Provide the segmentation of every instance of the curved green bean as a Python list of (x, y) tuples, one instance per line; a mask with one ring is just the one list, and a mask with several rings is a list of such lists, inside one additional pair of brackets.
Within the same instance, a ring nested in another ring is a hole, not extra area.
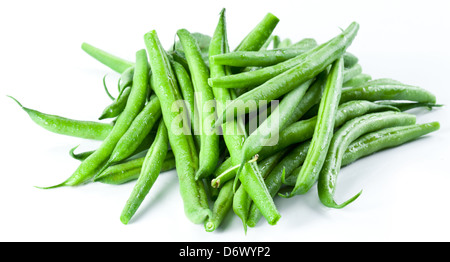
[[(342, 158), (341, 168), (350, 164), (362, 158), (383, 150), (386, 149), (399, 146), (432, 132), (437, 131), (440, 127), (439, 122), (428, 122), (430, 123), (417, 124), (402, 126), (397, 126), (386, 128), (363, 135), (351, 143), (346, 150)], [(292, 175), (287, 177), (282, 183), (289, 186), (295, 186), (296, 176)], [(301, 162), (300, 164), (292, 174), (297, 174), (301, 167)]]
[(102, 141), (108, 136), (113, 128), (112, 124), (90, 121), (79, 120), (73, 119), (51, 114), (44, 113), (39, 111), (22, 106), (22, 104), (12, 96), (7, 96), (12, 99), (28, 114), (32, 121), (47, 130), (54, 133), (64, 135), (86, 139), (98, 140)]
[(380, 112), (378, 113), (373, 113), (358, 117), (347, 122), (337, 130), (333, 137), (323, 166), (318, 177), (317, 182), (320, 201), (326, 206), (336, 208), (342, 208), (355, 200), (362, 193), (360, 192), (341, 204), (337, 204), (333, 198), (336, 186), (336, 181), (341, 165), (343, 155), (350, 144), (352, 142), (362, 135), (382, 129), (395, 126), (410, 125), (415, 124), (416, 119), (415, 115), (399, 112)]
[(76, 186), (87, 182), (93, 178), (109, 158), (115, 146), (144, 106), (148, 90), (148, 73), (149, 71), (146, 53), (144, 49), (136, 51), (136, 65), (133, 83), (133, 87), (127, 104), (124, 110), (115, 123), (114, 127), (96, 151), (83, 161), (71, 176), (63, 182), (54, 186), (44, 187), (39, 187), (44, 189), (53, 188), (64, 186)]

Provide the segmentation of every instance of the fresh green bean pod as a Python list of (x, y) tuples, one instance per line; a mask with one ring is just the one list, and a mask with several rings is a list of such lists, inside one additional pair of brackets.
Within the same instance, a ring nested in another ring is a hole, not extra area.
[(357, 76), (361, 74), (362, 74), (362, 68), (360, 64), (356, 64), (349, 68), (345, 68), (344, 71), (343, 83), (344, 83)]
[(428, 91), (420, 87), (402, 84), (378, 84), (374, 85), (369, 82), (367, 84), (360, 86), (343, 88), (340, 102), (343, 103), (352, 100), (358, 99), (371, 101), (384, 100), (400, 100), (413, 101), (423, 103), (436, 103), (436, 99), (435, 95)]
[(270, 101), (280, 97), (311, 78), (315, 77), (343, 54), (354, 38), (359, 28), (358, 24), (354, 22), (341, 34), (330, 41), (326, 44), (313, 49), (304, 57), (301, 55), (288, 61), (302, 57), (301, 61), (295, 66), (277, 76), (272, 78), (258, 87), (243, 94), (227, 105), (226, 112), (215, 122), (218, 124), (224, 122), (228, 115), (233, 114), (236, 108), (238, 113), (246, 113), (253, 109), (247, 107), (249, 102), (259, 103), (259, 101)]
[(131, 92), (131, 87), (129, 86), (123, 89), (119, 94), (117, 98), (110, 104), (106, 107), (105, 108), (99, 118), (99, 120), (101, 120), (109, 118), (114, 118), (118, 116), (124, 109), (126, 105), (126, 103)]
[(432, 132), (436, 131), (441, 127), (438, 121), (426, 123), (402, 126), (398, 126), (382, 129), (378, 131), (371, 132), (360, 137), (351, 143), (346, 150), (342, 158), (341, 166), (346, 166), (363, 157), (385, 149), (398, 146), (406, 143)]
[(134, 66), (132, 66), (125, 70), (121, 75), (119, 80), (118, 89), (119, 93), (122, 92), (123, 89), (130, 86), (131, 88), (133, 79), (134, 71)]
[[(171, 109), (172, 105), (182, 98), (180, 91), (178, 89), (177, 82), (172, 80), (176, 79), (170, 65), (167, 55), (162, 47), (156, 32), (157, 31), (153, 30), (145, 34), (144, 39), (147, 49), (152, 70), (152, 86), (154, 91), (160, 100), (163, 118), (168, 130), (169, 141), (175, 156), (176, 168), (179, 180), (179, 188), (184, 207), (185, 214), (191, 222), (198, 224), (204, 222), (207, 217), (211, 215), (211, 210), (203, 205), (202, 195), (205, 194), (205, 188), (201, 186), (195, 178), (195, 174), (198, 167), (198, 158), (193, 138), (191, 135), (187, 135), (183, 132), (175, 132), (180, 128), (185, 127), (173, 126), (173, 123), (179, 123), (178, 119), (181, 112), (173, 112)], [(184, 110), (181, 114), (187, 114)]]
[(310, 147), (302, 169), (299, 174), (296, 185), (289, 195), (292, 196), (297, 194), (301, 194), (309, 190), (309, 189), (318, 176), (326, 156), (326, 154), (332, 138), (336, 119), (336, 113), (338, 109), (344, 75), (344, 62), (342, 57), (333, 63), (327, 78), (326, 84), (320, 104), (315, 127)]
[(311, 50), (314, 46), (304, 48), (291, 48), (277, 49), (254, 51), (239, 51), (216, 55), (212, 57), (213, 61), (219, 64), (224, 65), (240, 67), (255, 66), (262, 67), (271, 66), (290, 59)]
[(344, 67), (346, 68), (350, 68), (357, 64), (359, 61), (358, 56), (357, 58), (354, 54), (347, 52), (343, 54), (344, 58)]
[(127, 224), (134, 215), (153, 186), (161, 171), (164, 160), (165, 160), (169, 144), (167, 130), (163, 120), (161, 119), (158, 125), (158, 129), (155, 140), (145, 156), (142, 166), (141, 173), (121, 213), (120, 219), (123, 224)]
[[(272, 197), (274, 197), (279, 191), (282, 185), (282, 180), (283, 174), (291, 174), (299, 165), (303, 163), (306, 157), (310, 143), (310, 140), (303, 143), (298, 144), (285, 155), (270, 172), (265, 179), (265, 183)], [(254, 227), (261, 217), (262, 216), (256, 206), (252, 205), (250, 207), (247, 223), (249, 227)]]
[(372, 79), (372, 77), (371, 76), (367, 74), (361, 73), (348, 80), (343, 83), (343, 87), (354, 87), (359, 86), (366, 83)]
[(416, 119), (415, 115), (399, 112), (380, 112), (378, 113), (373, 113), (361, 116), (347, 122), (335, 132), (333, 137), (323, 166), (318, 177), (317, 185), (320, 201), (326, 206), (336, 208), (342, 208), (355, 200), (361, 193), (361, 191), (346, 201), (341, 204), (337, 204), (334, 199), (334, 194), (336, 186), (337, 177), (341, 168), (342, 158), (349, 145), (355, 140), (362, 135), (385, 128), (415, 124)]
[[(106, 169), (100, 174), (95, 177), (93, 181), (102, 183), (107, 184), (116, 185), (120, 185), (128, 182), (133, 181), (138, 179), (140, 175), (145, 156), (142, 157), (131, 159), (111, 166)], [(175, 159), (172, 151), (169, 151), (167, 154), (160, 171), (163, 172), (175, 169)]]
[[(280, 89), (273, 82), (278, 82), (282, 86), (286, 93), (304, 81), (313, 77), (323, 70), (335, 60), (344, 54), (347, 47), (351, 44), (360, 26), (354, 22), (343, 32), (329, 41), (295, 57), (280, 63), (253, 71), (227, 76), (211, 78), (208, 81), (212, 87), (229, 88), (249, 88), (254, 87), (247, 96), (252, 96), (262, 92), (260, 96), (264, 96), (269, 90)], [(286, 84), (292, 80), (293, 84)], [(275, 95), (283, 95), (277, 93)], [(246, 98), (241, 96), (241, 99)], [(265, 100), (272, 100), (267, 98)]]
[(200, 135), (194, 133), (196, 129), (197, 129), (199, 125), (196, 121), (198, 121), (198, 115), (197, 108), (195, 105), (195, 97), (194, 88), (190, 76), (188, 72), (183, 65), (173, 59), (172, 64), (173, 70), (177, 79), (181, 93), (183, 98), (186, 102), (186, 109), (189, 116), (190, 121), (191, 125), (191, 131), (194, 136), (195, 144), (196, 142), (197, 152), (200, 147), (201, 143), (200, 139)]
[(113, 128), (112, 124), (90, 121), (79, 120), (73, 119), (51, 114), (44, 113), (39, 111), (22, 106), (20, 102), (13, 97), (12, 96), (8, 96), (16, 102), (29, 116), (33, 122), (47, 130), (54, 133), (64, 135), (86, 139), (97, 140), (103, 141), (109, 134)]
[(188, 63), (192, 78), (192, 81), (196, 96), (196, 106), (199, 114), (201, 142), (199, 153), (199, 168), (196, 174), (196, 179), (200, 179), (209, 176), (213, 173), (219, 158), (218, 152), (219, 142), (219, 138), (216, 132), (211, 132), (211, 129), (214, 123), (216, 113), (215, 113), (214, 96), (210, 86), (208, 85), (209, 71), (199, 51), (196, 41), (187, 29), (179, 29), (177, 33), (184, 51)]
[(148, 90), (148, 73), (149, 71), (146, 53), (144, 49), (136, 51), (136, 65), (133, 83), (133, 87), (126, 106), (122, 114), (118, 118), (113, 128), (97, 150), (86, 159), (84, 160), (70, 177), (60, 184), (48, 187), (40, 187), (43, 188), (52, 188), (64, 186), (76, 186), (87, 182), (93, 178), (106, 162), (109, 158), (117, 143), (132, 123), (135, 117), (137, 116), (144, 106)]
[(233, 181), (229, 181), (225, 182), (225, 184), (220, 188), (218, 196), (214, 203), (212, 210), (212, 214), (205, 223), (204, 227), (207, 232), (213, 232), (218, 228), (225, 217), (230, 211), (232, 206), (234, 193), (233, 188)]
[(279, 22), (279, 18), (271, 13), (267, 13), (263, 18), (246, 36), (239, 44), (234, 51), (258, 51), (264, 44), (271, 35), (273, 31)]
[[(242, 220), (244, 227), (244, 231), (247, 232), (248, 217), (250, 209), (252, 205), (256, 207), (259, 205), (253, 201), (253, 200), (247, 192), (244, 186), (241, 185), (236, 191), (233, 200), (233, 210), (236, 215)], [(265, 177), (275, 168), (276, 163), (278, 163), (285, 153), (285, 151), (280, 151), (273, 155), (258, 163), (258, 167), (261, 173), (261, 178), (264, 182)], [(266, 186), (265, 188), (269, 194), (270, 193)]]
[(130, 156), (139, 146), (144, 140), (161, 117), (161, 107), (159, 99), (156, 95), (152, 95), (149, 102), (145, 105), (141, 112), (137, 115), (127, 130), (122, 136), (116, 145), (110, 156), (108, 161), (105, 165), (105, 169), (109, 165), (123, 160)]
[(134, 64), (134, 63), (118, 57), (98, 48), (91, 45), (87, 43), (82, 43), (81, 48), (88, 54), (100, 62), (118, 73), (122, 74), (125, 71), (129, 68), (135, 65)]
[[(265, 157), (285, 148), (293, 144), (302, 142), (312, 138), (317, 121), (317, 116), (316, 116), (309, 119), (297, 121), (285, 129), (280, 132), (278, 143), (276, 145), (264, 147), (259, 153), (260, 157)], [(398, 108), (388, 105), (376, 104), (376, 103), (363, 100), (355, 100), (339, 105), (336, 115), (334, 128), (336, 128), (353, 118), (369, 113), (387, 111), (399, 111)]]
[[(371, 132), (360, 137), (351, 143), (346, 150), (342, 158), (341, 168), (350, 164), (362, 158), (383, 150), (399, 146), (432, 132), (437, 131), (440, 127), (439, 122), (429, 122), (429, 123), (400, 126), (385, 128), (378, 131)], [(286, 185), (291, 186), (295, 185), (296, 178), (295, 174), (294, 176), (289, 176), (282, 182)], [(301, 167), (301, 162), (300, 166), (295, 170), (299, 171)], [(294, 170), (293, 174), (299, 173)]]

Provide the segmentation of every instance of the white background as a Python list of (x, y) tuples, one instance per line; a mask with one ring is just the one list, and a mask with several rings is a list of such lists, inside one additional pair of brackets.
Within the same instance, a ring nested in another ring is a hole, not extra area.
[(360, 30), (349, 51), (358, 56), (364, 72), (375, 78), (388, 77), (425, 88), (436, 95), (439, 103), (450, 105), (449, 62), (450, 5), (448, 1), (229, 1), (2, 1), (0, 8), (0, 75), (1, 149), (0, 164), (0, 241), (450, 241), (450, 220), (449, 197), (450, 174), (448, 167), (450, 153), (449, 108), (445, 107), (431, 111), (414, 109), (418, 123), (439, 121), (442, 127), (439, 131), (406, 145), (365, 158), (343, 169), (338, 180), (337, 201), (344, 200), (363, 189), (359, 199), (342, 210), (325, 208), (319, 203), (315, 187), (306, 195), (285, 199), (275, 198), (282, 217), (276, 226), (270, 226), (263, 220), (245, 235), (240, 221), (232, 212), (218, 231), (206, 233), (202, 225), (192, 224), (184, 215), (175, 172), (168, 172), (161, 175), (130, 224), (124, 226), (118, 218), (134, 183), (118, 186), (93, 184), (72, 188), (41, 190), (34, 187), (51, 185), (64, 181), (80, 164), (68, 155), (69, 148), (80, 144), (80, 151), (95, 148), (96, 143), (50, 133), (33, 123), (28, 117), (7, 95), (15, 96), (24, 106), (46, 112), (83, 120), (95, 120), (110, 101), (103, 91), (102, 77), (108, 73), (107, 82), (113, 94), (118, 75), (84, 53), (80, 47), (83, 41), (132, 61), (137, 50), (144, 47), (143, 34), (155, 28), (165, 48), (172, 44), (177, 29), (183, 28), (212, 35), (222, 6), (227, 8), (228, 35), (231, 47), (235, 46), (268, 11), (281, 18), (275, 33), (295, 41), (309, 36), (321, 43), (336, 35), (353, 21), (360, 23)]

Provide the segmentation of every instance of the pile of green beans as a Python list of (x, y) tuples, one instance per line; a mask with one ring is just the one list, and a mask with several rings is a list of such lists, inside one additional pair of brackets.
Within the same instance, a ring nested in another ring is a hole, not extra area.
[(75, 153), (78, 146), (68, 148), (68, 154), (79, 162), (78, 168), (62, 182), (37, 188), (46, 189), (101, 183), (118, 186), (127, 183), (135, 183), (128, 199), (124, 199), (120, 220), (124, 224), (132, 223), (136, 213), (162, 173), (172, 170), (177, 175), (181, 200), (186, 217), (195, 224), (202, 224), (205, 231), (212, 232), (221, 227), (228, 214), (233, 213), (242, 221), (245, 232), (262, 218), (270, 225), (276, 225), (282, 216), (274, 202), (276, 197), (289, 198), (305, 194), (317, 185), (318, 202), (329, 208), (343, 208), (360, 197), (361, 191), (343, 203), (336, 203), (334, 196), (340, 169), (359, 159), (387, 149), (405, 144), (439, 129), (439, 122), (417, 123), (416, 116), (408, 111), (414, 108), (423, 108), (430, 111), (440, 107), (434, 94), (420, 87), (389, 78), (372, 79), (371, 75), (364, 71), (358, 56), (348, 51), (359, 30), (359, 25), (356, 21), (324, 43), (318, 43), (314, 38), (304, 38), (294, 42), (289, 38), (281, 38), (275, 31), (280, 19), (270, 12), (248, 29), (248, 33), (234, 49), (229, 46), (225, 9), (221, 9), (215, 28), (209, 33), (191, 32), (183, 27), (176, 31), (176, 41), (165, 50), (155, 29), (143, 34), (143, 49), (135, 51), (135, 61), (126, 60), (87, 43), (81, 45), (82, 50), (120, 76), (117, 85), (117, 97), (111, 94), (103, 81), (105, 91), (111, 100), (98, 115), (98, 120), (77, 120), (24, 107), (18, 100), (10, 96), (28, 115), (38, 125), (53, 133), (101, 142), (97, 149)]

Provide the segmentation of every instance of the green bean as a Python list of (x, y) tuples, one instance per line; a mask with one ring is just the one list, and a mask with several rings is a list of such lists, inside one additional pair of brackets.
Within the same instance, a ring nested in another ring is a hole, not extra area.
[(81, 48), (88, 54), (103, 64), (107, 66), (118, 73), (122, 74), (124, 71), (133, 66), (134, 66), (134, 63), (118, 57), (100, 49), (91, 45), (87, 43), (82, 43)]
[(219, 64), (224, 65), (240, 67), (254, 66), (261, 67), (271, 66), (290, 59), (311, 50), (314, 46), (304, 48), (292, 48), (276, 49), (257, 51), (239, 51), (216, 55), (212, 57), (213, 61)]
[[(168, 130), (169, 141), (175, 156), (176, 168), (179, 180), (179, 188), (184, 207), (185, 214), (192, 223), (202, 223), (211, 213), (210, 209), (205, 207), (202, 203), (201, 196), (205, 190), (195, 179), (195, 173), (198, 166), (198, 161), (197, 154), (192, 136), (176, 132), (175, 128), (181, 127), (173, 127), (173, 123), (177, 122), (180, 112), (174, 112), (171, 108), (176, 101), (181, 99), (181, 95), (174, 77), (167, 55), (162, 47), (156, 32), (157, 31), (153, 30), (145, 34), (144, 39), (147, 49), (152, 70), (152, 81), (154, 81), (153, 89), (160, 100), (163, 118)], [(181, 112), (181, 114), (188, 114), (185, 112)]]
[(109, 134), (113, 128), (113, 124), (110, 124), (92, 121), (77, 120), (56, 115), (44, 113), (39, 111), (22, 106), (22, 104), (12, 96), (8, 96), (16, 102), (29, 116), (33, 122), (47, 130), (54, 133), (64, 135), (86, 139), (97, 140), (103, 141)]
[(211, 132), (211, 128), (215, 119), (215, 114), (214, 105), (210, 104), (214, 101), (214, 96), (210, 86), (208, 84), (209, 71), (200, 54), (199, 49), (195, 41), (190, 32), (185, 29), (179, 29), (177, 33), (186, 56), (192, 78), (193, 85), (196, 95), (196, 100), (199, 117), (201, 134), (199, 156), (199, 168), (197, 171), (195, 178), (198, 179), (207, 177), (213, 173), (218, 161), (218, 145), (219, 139), (216, 132)]
[(109, 118), (114, 118), (118, 116), (124, 109), (126, 105), (126, 103), (131, 92), (131, 86), (124, 88), (119, 94), (117, 98), (110, 104), (106, 107), (105, 108), (99, 118), (99, 120), (101, 120)]
[(159, 175), (168, 150), (168, 143), (169, 145), (167, 130), (163, 120), (161, 119), (158, 125), (158, 129), (155, 140), (146, 155), (142, 166), (141, 173), (121, 213), (120, 219), (123, 224), (128, 224), (129, 220), (132, 218), (151, 189)]
[(343, 88), (340, 102), (343, 103), (352, 100), (359, 99), (371, 101), (384, 100), (405, 100), (418, 102), (423, 103), (436, 103), (436, 99), (435, 95), (428, 91), (420, 87), (402, 84), (380, 84), (372, 85), (369, 81), (367, 84), (360, 86)]
[(354, 54), (347, 52), (343, 54), (344, 58), (344, 67), (346, 68), (350, 68), (357, 64), (359, 61), (359, 60)]
[[(302, 142), (312, 138), (317, 121), (317, 116), (316, 116), (309, 119), (297, 121), (285, 129), (280, 132), (277, 145), (264, 147), (259, 153), (259, 157), (265, 157), (285, 148), (293, 144)], [(375, 103), (363, 100), (353, 100), (340, 105), (338, 108), (335, 119), (335, 129), (349, 120), (367, 113), (386, 111), (388, 110), (393, 111), (399, 111), (398, 108), (388, 105), (377, 104)]]
[[(274, 82), (281, 82), (286, 93), (294, 87), (298, 86), (301, 82), (313, 77), (326, 68), (330, 64), (344, 53), (346, 49), (351, 43), (356, 35), (359, 28), (358, 24), (354, 22), (343, 32), (329, 41), (318, 46), (312, 49), (307, 52), (285, 61), (272, 66), (265, 67), (258, 70), (227, 76), (211, 78), (208, 80), (211, 87), (232, 88), (247, 88), (254, 87), (247, 96), (252, 96), (262, 92), (261, 97), (266, 95), (263, 91), (267, 92), (277, 87)], [(285, 86), (285, 82), (276, 79), (284, 79), (288, 82), (293, 80), (293, 84)], [(277, 97), (283, 94), (276, 93)], [(293, 78), (298, 80), (294, 82)], [(245, 98), (241, 96), (241, 99)]]
[(174, 60), (172, 62), (172, 66), (179, 85), (180, 90), (182, 94), (183, 99), (187, 102), (186, 107), (187, 112), (188, 110), (188, 115), (190, 116), (191, 130), (194, 135), (194, 139), (198, 150), (201, 144), (200, 137), (194, 131), (198, 128), (199, 124), (195, 121), (198, 121), (198, 114), (197, 109), (195, 105), (195, 97), (194, 88), (190, 77), (188, 72), (183, 65)]
[(352, 87), (359, 86), (366, 83), (372, 79), (372, 77), (371, 76), (367, 74), (362, 73), (355, 76), (347, 81), (343, 83), (343, 87)]
[(130, 156), (138, 147), (147, 136), (158, 121), (161, 116), (161, 108), (159, 99), (156, 95), (152, 95), (149, 102), (145, 105), (141, 112), (136, 116), (129, 127), (117, 143), (108, 160), (104, 167), (105, 168), (113, 163), (121, 161)]
[(259, 50), (264, 44), (270, 36), (277, 25), (280, 19), (271, 13), (267, 13), (264, 17), (246, 36), (239, 44), (234, 51), (255, 51)]
[(144, 106), (148, 89), (148, 73), (149, 71), (146, 53), (144, 49), (136, 51), (136, 65), (133, 83), (133, 87), (125, 109), (118, 118), (113, 128), (97, 150), (81, 163), (72, 175), (62, 183), (48, 187), (40, 187), (43, 188), (52, 188), (64, 186), (76, 186), (87, 182), (93, 178), (102, 167), (102, 166), (109, 158), (115, 146)]
[(212, 214), (205, 223), (204, 227), (207, 232), (212, 232), (217, 229), (231, 208), (232, 205), (234, 192), (233, 191), (233, 181), (228, 181), (220, 188), (218, 196), (214, 203), (212, 210)]
[(119, 93), (122, 92), (123, 89), (130, 86), (131, 88), (133, 79), (134, 71), (134, 66), (132, 66), (125, 70), (121, 75), (119, 80), (118, 89)]
[(318, 189), (320, 201), (326, 206), (336, 208), (342, 208), (355, 200), (361, 193), (361, 191), (346, 201), (341, 204), (337, 204), (334, 200), (335, 187), (337, 178), (341, 165), (343, 155), (349, 144), (362, 135), (382, 129), (395, 126), (410, 125), (415, 124), (416, 119), (415, 115), (398, 112), (380, 112), (378, 113), (373, 113), (358, 117), (347, 122), (340, 128), (336, 132), (333, 137), (322, 169), (318, 178)]
[(343, 54), (354, 38), (360, 26), (354, 22), (341, 34), (322, 46), (315, 48), (308, 52), (305, 56), (301, 55), (288, 61), (302, 57), (301, 61), (295, 66), (277, 76), (272, 78), (263, 84), (241, 95), (235, 100), (228, 104), (223, 116), (220, 116), (216, 123), (222, 123), (226, 118), (227, 114), (233, 113), (235, 108), (239, 112), (246, 113), (252, 109), (248, 109), (248, 103), (252, 101), (270, 101), (276, 99), (285, 94), (302, 83), (316, 76)]
[[(307, 141), (298, 145), (297, 145), (286, 154), (282, 159), (271, 171), (265, 179), (265, 183), (272, 197), (274, 197), (279, 191), (282, 185), (281, 180), (284, 174), (289, 174), (293, 172), (301, 163), (303, 163), (306, 157), (310, 143), (310, 140)], [(249, 227), (254, 227), (261, 217), (261, 214), (255, 205), (251, 205), (250, 208), (247, 223)]]
[(356, 64), (349, 68), (345, 68), (344, 70), (344, 74), (343, 83), (347, 82), (348, 81), (356, 76), (360, 74), (362, 74), (362, 68), (360, 64)]
[(312, 181), (315, 181), (318, 176), (326, 156), (327, 151), (332, 137), (335, 124), (336, 112), (338, 109), (344, 75), (344, 62), (342, 57), (333, 63), (327, 78), (323, 96), (320, 103), (317, 119), (310, 147), (302, 169), (298, 176), (298, 179), (296, 185), (290, 195), (300, 194), (308, 190), (312, 185)]
[[(267, 119), (262, 122), (259, 126), (245, 141), (243, 147), (243, 156), (241, 165), (260, 152), (261, 149), (266, 145), (272, 143), (276, 144), (276, 139), (277, 141), (279, 131), (284, 129), (290, 123), (287, 123), (296, 107), (301, 103), (302, 99), (312, 83), (313, 79), (310, 79), (288, 93), (284, 97), (279, 104)], [(241, 172), (238, 169), (238, 174)]]
[[(101, 173), (95, 177), (93, 181), (103, 183), (105, 184), (118, 185), (133, 181), (138, 179), (140, 175), (145, 156), (132, 159), (110, 166)], [(175, 159), (172, 151), (169, 151), (166, 156), (161, 168), (161, 172), (169, 171), (175, 169)]]
[(384, 149), (398, 146), (435, 131), (440, 128), (439, 122), (429, 122), (431, 123), (418, 124), (385, 128), (378, 131), (371, 132), (360, 137), (351, 143), (346, 150), (342, 159), (341, 166), (345, 166), (361, 158), (382, 150)]
[[(397, 147), (427, 134), (438, 130), (440, 126), (439, 122), (429, 122), (431, 123), (418, 124), (402, 126), (398, 126), (381, 129), (381, 130), (368, 133), (360, 137), (351, 143), (346, 150), (342, 158), (341, 167), (349, 165), (357, 160), (388, 148)], [(289, 186), (294, 186), (296, 179), (296, 175), (288, 176), (283, 183)], [(301, 163), (292, 174), (298, 174), (298, 172), (301, 168)]]
[[(248, 216), (251, 205), (253, 205), (259, 209), (258, 204), (254, 202), (252, 198), (247, 192), (244, 186), (241, 185), (236, 191), (234, 195), (233, 202), (233, 210), (236, 215), (240, 218), (243, 224), (245, 233), (247, 230)], [(264, 178), (272, 171), (276, 164), (284, 155), (286, 151), (280, 151), (272, 156), (258, 163), (258, 167), (261, 173), (261, 178), (264, 184)], [(266, 187), (264, 187), (267, 193), (271, 194)]]

